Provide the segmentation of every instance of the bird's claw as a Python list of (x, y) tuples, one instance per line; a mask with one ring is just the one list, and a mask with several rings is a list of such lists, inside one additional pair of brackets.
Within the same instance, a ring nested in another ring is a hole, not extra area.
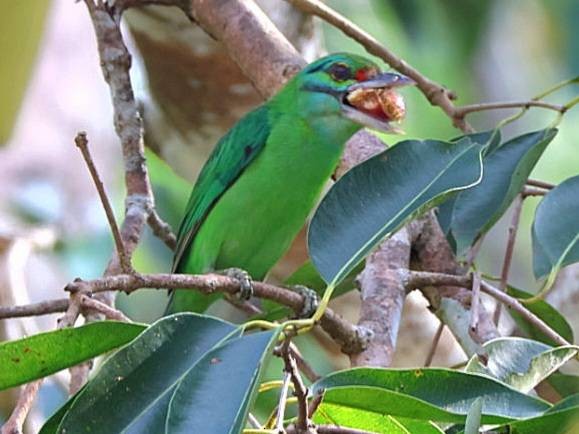
[(240, 288), (236, 295), (240, 300), (245, 301), (249, 300), (253, 295), (254, 290), (253, 285), (253, 280), (248, 272), (242, 269), (238, 268), (229, 268), (220, 272), (220, 274), (233, 278), (239, 281)]
[(294, 285), (289, 288), (303, 297), (303, 304), (301, 310), (298, 312), (296, 312), (297, 318), (304, 319), (312, 317), (316, 311), (319, 305), (319, 298), (317, 293), (312, 289), (302, 285)]

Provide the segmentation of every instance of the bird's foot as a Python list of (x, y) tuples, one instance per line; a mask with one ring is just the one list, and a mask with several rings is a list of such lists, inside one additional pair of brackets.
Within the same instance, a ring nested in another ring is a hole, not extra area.
[(297, 318), (304, 319), (312, 317), (316, 311), (319, 305), (319, 298), (317, 293), (312, 289), (302, 285), (294, 285), (290, 287), (291, 290), (303, 296), (303, 304), (301, 310), (298, 312), (296, 312)]
[(242, 269), (232, 267), (218, 272), (225, 276), (233, 278), (239, 281), (240, 288), (236, 295), (240, 300), (245, 301), (249, 300), (253, 295), (254, 290), (253, 285), (253, 280), (249, 273)]

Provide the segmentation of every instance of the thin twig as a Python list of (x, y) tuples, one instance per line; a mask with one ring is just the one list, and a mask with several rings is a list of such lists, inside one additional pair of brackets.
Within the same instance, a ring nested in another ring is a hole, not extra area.
[(549, 190), (554, 188), (556, 185), (553, 184), (545, 181), (531, 179), (529, 178), (526, 183), (528, 185), (537, 187)]
[(382, 59), (393, 68), (414, 80), (419, 88), (431, 104), (439, 106), (452, 120), (455, 126), (465, 132), (472, 132), (473, 128), (462, 118), (456, 116), (456, 107), (451, 101), (457, 97), (453, 92), (426, 77), (416, 69), (399, 57), (364, 30), (328, 6), (318, 0), (285, 0), (307, 13), (317, 16), (343, 32), (348, 36), (360, 43), (368, 52)]
[(570, 343), (563, 338), (541, 319), (535, 315), (522, 305), (519, 301), (484, 281), (481, 284), (481, 290), (490, 295), (502, 303), (507, 307), (515, 311), (520, 314), (550, 339), (560, 345), (570, 345)]
[[(486, 282), (482, 280), (481, 285), (481, 290), (520, 314), (537, 328), (551, 339), (561, 345), (571, 345), (567, 341), (542, 320), (530, 311), (521, 303), (518, 300)], [(432, 286), (447, 286), (470, 287), (472, 284), (472, 276), (458, 276), (440, 273), (434, 273), (419, 271), (411, 271), (406, 280), (406, 284), (408, 289)]]
[(293, 384), (294, 394), (296, 396), (298, 405), (298, 415), (295, 424), (298, 432), (303, 433), (308, 432), (310, 426), (310, 422), (308, 408), (308, 390), (304, 384), (299, 372), (295, 359), (292, 356), (289, 347), (291, 342), (291, 338), (286, 338), (282, 345), (282, 355), (284, 362), (284, 370), (290, 377)]
[(0, 306), (0, 320), (5, 319), (44, 315), (64, 312), (68, 307), (70, 301), (66, 298), (60, 298), (62, 299), (49, 300), (37, 303), (13, 306)]
[(549, 191), (549, 190), (541, 188), (526, 185), (523, 189), (522, 193), (521, 194), (524, 198), (534, 196), (542, 196), (546, 195)]
[(299, 369), (309, 381), (314, 382), (321, 378), (315, 371), (308, 362), (304, 359), (296, 345), (291, 341), (289, 349), (291, 355), (295, 360)]
[(282, 386), (280, 392), (280, 397), (278, 402), (276, 418), (276, 429), (279, 434), (284, 434), (284, 427), (285, 411), (287, 404), (287, 400), (288, 392), (291, 382), (291, 376), (290, 372), (285, 372)]
[(40, 379), (27, 384), (22, 388), (15, 407), (12, 412), (9, 418), (2, 427), (1, 434), (22, 434), (23, 425), (37, 395), (40, 387), (43, 381), (44, 380)]
[(455, 112), (455, 116), (459, 118), (463, 118), (467, 115), (476, 112), (501, 109), (522, 108), (538, 107), (560, 112), (564, 112), (564, 106), (549, 103), (535, 100), (529, 100), (527, 101), (495, 102), (485, 103), (480, 103), (456, 107)]
[(119, 310), (113, 308), (99, 301), (88, 296), (83, 294), (81, 297), (81, 305), (83, 308), (93, 310), (102, 314), (109, 320), (115, 320), (125, 322), (130, 322), (132, 321)]
[(471, 314), (469, 330), (471, 337), (476, 340), (477, 333), (479, 320), (480, 310), (480, 296), (481, 278), (479, 273), (475, 272), (472, 276), (471, 306)]
[[(504, 292), (506, 291), (508, 283), (508, 279), (512, 261), (518, 227), (519, 225), (522, 209), (524, 199), (522, 195), (518, 195), (514, 202), (513, 208), (513, 212), (510, 225), (509, 224), (507, 241), (503, 263), (501, 271), (501, 276), (499, 284), (499, 289)], [(501, 312), (501, 305), (499, 302), (494, 311), (493, 319), (494, 323), (498, 325)]]
[(88, 141), (86, 132), (78, 132), (75, 138), (75, 144), (79, 149), (85, 161), (96, 188), (103, 207), (113, 236), (122, 271), (127, 274), (131, 272), (132, 267), (123, 242), (115, 216), (103, 183), (97, 170), (88, 147)]
[(443, 331), (444, 331), (445, 325), (444, 323), (440, 322), (435, 334), (430, 348), (426, 358), (424, 364), (425, 367), (429, 367), (431, 364), (442, 335)]
[(147, 221), (154, 235), (158, 238), (162, 240), (169, 249), (175, 250), (176, 246), (176, 237), (172, 230), (171, 226), (167, 223), (160, 217), (155, 209), (152, 209), (149, 214)]

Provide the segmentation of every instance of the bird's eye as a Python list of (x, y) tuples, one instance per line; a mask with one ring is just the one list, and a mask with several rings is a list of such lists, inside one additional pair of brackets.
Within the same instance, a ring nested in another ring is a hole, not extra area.
[(350, 68), (346, 64), (340, 63), (334, 63), (330, 68), (328, 72), (334, 80), (339, 81), (344, 81), (352, 78), (352, 72)]

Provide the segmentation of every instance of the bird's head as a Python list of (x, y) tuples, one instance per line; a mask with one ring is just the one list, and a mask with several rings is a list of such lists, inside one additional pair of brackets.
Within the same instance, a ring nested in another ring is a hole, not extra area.
[(302, 91), (306, 99), (305, 104), (311, 104), (307, 112), (313, 116), (328, 116), (337, 115), (350, 120), (360, 125), (387, 132), (396, 132), (399, 130), (392, 123), (401, 120), (405, 113), (403, 98), (395, 92), (398, 87), (414, 84), (414, 81), (403, 75), (390, 72), (381, 72), (379, 67), (373, 62), (361, 56), (343, 53), (339, 53), (324, 57), (310, 64), (300, 72), (296, 78), (297, 90)]

